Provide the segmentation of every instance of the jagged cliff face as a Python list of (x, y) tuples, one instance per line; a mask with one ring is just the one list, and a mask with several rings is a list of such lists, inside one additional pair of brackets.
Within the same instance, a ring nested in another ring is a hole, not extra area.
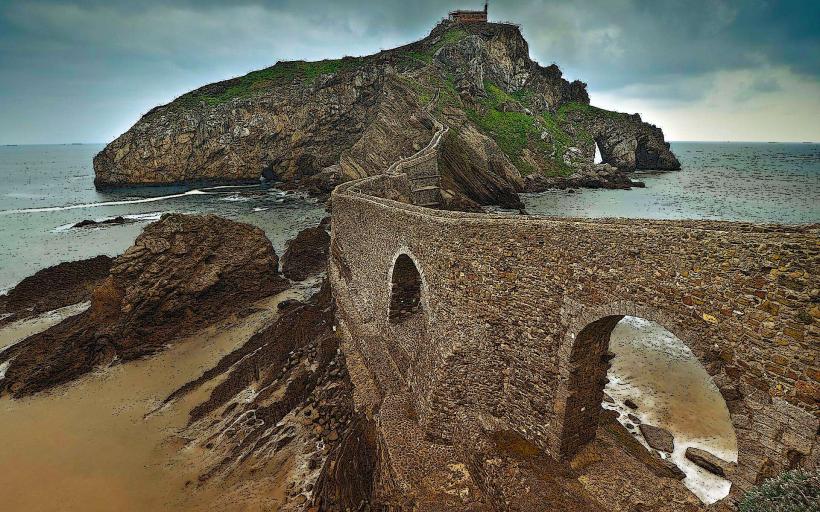
[(381, 173), (397, 158), (409, 155), (429, 142), (433, 125), (418, 112), (431, 103), (433, 115), (451, 128), (440, 163), (444, 195), (460, 209), (493, 203), (516, 206), (527, 175), (567, 176), (592, 162), (597, 141), (605, 161), (623, 170), (646, 168), (674, 169), (680, 167), (659, 129), (641, 122), (640, 118), (590, 107), (585, 83), (565, 81), (556, 65), (543, 67), (530, 59), (528, 46), (516, 26), (500, 24), (455, 24), (443, 21), (422, 41), (371, 56), (318, 62), (288, 62), (190, 92), (171, 103), (152, 110), (93, 159), (98, 187), (132, 184), (164, 184), (195, 181), (224, 182), (258, 181), (261, 177), (324, 193), (341, 181)]

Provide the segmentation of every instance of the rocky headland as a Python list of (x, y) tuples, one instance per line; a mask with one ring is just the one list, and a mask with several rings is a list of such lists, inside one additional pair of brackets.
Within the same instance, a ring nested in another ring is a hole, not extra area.
[[(340, 182), (381, 173), (393, 162), (422, 148), (429, 141), (434, 126), (418, 111), (431, 103), (436, 118), (450, 128), (438, 163), (448, 208), (469, 209), (492, 204), (519, 208), (518, 192), (570, 187), (630, 188), (628, 172), (638, 169), (679, 169), (679, 164), (659, 128), (643, 122), (640, 117), (592, 107), (583, 81), (566, 81), (557, 65), (542, 66), (530, 58), (528, 45), (515, 25), (488, 23), (458, 25), (445, 20), (420, 41), (372, 55), (314, 62), (285, 62), (229, 80), (204, 86), (150, 111), (94, 158), (97, 187), (195, 182), (258, 182), (261, 178), (318, 194), (327, 194)], [(593, 163), (597, 143), (605, 167)]]

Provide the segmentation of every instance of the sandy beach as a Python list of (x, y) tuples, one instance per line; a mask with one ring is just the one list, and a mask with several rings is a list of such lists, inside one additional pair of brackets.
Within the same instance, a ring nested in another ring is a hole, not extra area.
[[(304, 287), (296, 287), (256, 303), (253, 314), (241, 319), (231, 318), (178, 342), (155, 356), (98, 371), (54, 391), (19, 400), (0, 399), (0, 467), (0, 493), (3, 509), (32, 511), (75, 510), (93, 511), (197, 510), (207, 507), (207, 493), (194, 493), (191, 483), (199, 473), (196, 455), (179, 457), (180, 443), (174, 434), (186, 424), (188, 411), (205, 398), (216, 382), (211, 382), (160, 410), (155, 410), (169, 394), (213, 365), (223, 356), (240, 346), (256, 332), (276, 319), (278, 303), (284, 300), (303, 297)], [(7, 344), (46, 327), (51, 320), (10, 324), (0, 331), (3, 342)]]

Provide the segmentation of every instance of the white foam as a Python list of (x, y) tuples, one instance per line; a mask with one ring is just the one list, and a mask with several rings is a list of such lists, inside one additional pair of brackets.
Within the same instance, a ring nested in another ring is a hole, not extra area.
[[(702, 397), (712, 395), (716, 401), (708, 402), (717, 406), (723, 402), (714, 384), (688, 347), (672, 333), (645, 319), (626, 316), (619, 324), (612, 336), (612, 350), (617, 354), (608, 376), (609, 382), (605, 389), (616, 403), (602, 403), (603, 408), (618, 411), (621, 424), (634, 424), (630, 432), (647, 450), (653, 452), (635, 424), (626, 415), (635, 415), (641, 422), (667, 429), (674, 436), (674, 451), (668, 458), (686, 474), (683, 484), (704, 503), (711, 504), (723, 498), (729, 493), (731, 482), (699, 467), (685, 457), (686, 448), (691, 446), (706, 450), (727, 461), (734, 462), (738, 459), (734, 432), (729, 423), (727, 430), (717, 424), (724, 414), (713, 415), (707, 420), (713, 428), (691, 430), (679, 415), (687, 413), (676, 401), (684, 399), (698, 400), (699, 407), (706, 405)], [(661, 385), (656, 379), (680, 379), (688, 374), (693, 380), (679, 383), (690, 387), (683, 393), (677, 393), (668, 386)], [(639, 405), (637, 410), (628, 409), (623, 403), (628, 397)], [(706, 415), (709, 411), (700, 408), (697, 413)], [(676, 409), (675, 416), (671, 415), (670, 408), (674, 405)], [(728, 422), (728, 410), (724, 421)]]
[[(133, 214), (123, 215), (122, 217), (129, 220), (133, 220), (138, 222), (155, 221), (159, 220), (165, 212), (149, 212), (151, 213), (137, 214)], [(62, 232), (71, 229), (78, 223), (73, 222), (67, 224), (61, 225), (53, 229), (52, 232)], [(110, 216), (108, 217), (102, 217), (93, 219), (95, 222), (100, 223), (116, 218), (116, 216)]]
[(5, 376), (6, 372), (10, 365), (11, 360), (8, 360), (0, 365), (0, 380), (1, 380), (6, 377)]
[(208, 187), (202, 190), (211, 191), (209, 190), (232, 189), (256, 188), (260, 187), (258, 185), (224, 185), (218, 186)]
[(239, 195), (240, 194), (233, 194), (228, 196), (220, 198), (220, 200), (224, 201), (235, 202), (245, 202), (250, 200), (251, 198)]
[(0, 215), (4, 214), (48, 212), (78, 209), (91, 208), (105, 206), (113, 206), (133, 204), (147, 203), (160, 201), (193, 195), (204, 195), (210, 193), (202, 190), (192, 190), (183, 193), (170, 195), (130, 200), (112, 201), (53, 207), (19, 209), (0, 211)]

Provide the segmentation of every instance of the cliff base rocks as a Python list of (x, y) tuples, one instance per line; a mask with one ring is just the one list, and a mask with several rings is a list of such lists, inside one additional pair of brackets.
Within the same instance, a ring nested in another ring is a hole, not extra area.
[(330, 236), (322, 226), (304, 229), (297, 234), (296, 238), (290, 241), (283, 256), (282, 272), (285, 277), (294, 281), (302, 281), (311, 275), (325, 271), (326, 267), (330, 242)]
[[(285, 289), (289, 286), (277, 271), (278, 259), (269, 241), (260, 229), (214, 216), (191, 216), (174, 214), (163, 216), (161, 220), (149, 225), (126, 252), (114, 260), (107, 277), (92, 290), (90, 309), (3, 351), (0, 355), (0, 362), (11, 361), (5, 376), (0, 382), (0, 393), (7, 392), (17, 397), (32, 394), (78, 377), (96, 367), (107, 365), (116, 360), (127, 361), (159, 350), (177, 337), (237, 312), (253, 301)], [(107, 262), (100, 259), (95, 268), (101, 274)], [(72, 301), (78, 296), (76, 290), (66, 294)], [(88, 280), (77, 280), (84, 286)]]

